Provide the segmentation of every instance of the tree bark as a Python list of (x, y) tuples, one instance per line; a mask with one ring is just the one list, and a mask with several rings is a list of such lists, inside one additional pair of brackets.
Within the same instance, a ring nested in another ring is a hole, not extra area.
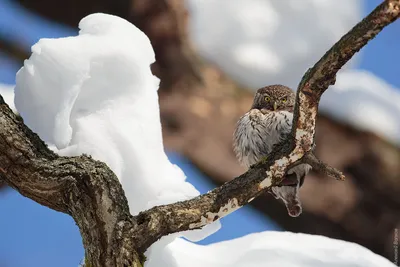
[[(105, 164), (84, 155), (77, 157), (60, 157), (51, 152), (42, 141), (17, 118), (0, 97), (0, 174), (6, 183), (24, 195), (48, 207), (71, 215), (79, 226), (85, 247), (86, 261), (90, 266), (141, 266), (140, 255), (153, 243), (161, 237), (168, 234), (198, 228), (221, 218), (244, 205), (272, 187), (280, 183), (285, 172), (289, 167), (305, 160), (316, 168), (327, 170), (340, 178), (339, 172), (313, 159), (310, 155), (313, 151), (317, 113), (319, 100), (324, 91), (335, 82), (336, 73), (349, 59), (386, 26), (399, 17), (400, 7), (400, 0), (387, 0), (375, 9), (372, 13), (356, 26), (328, 51), (315, 66), (307, 71), (298, 87), (292, 134), (271, 153), (265, 161), (258, 164), (242, 175), (208, 193), (187, 201), (155, 207), (136, 216), (131, 216), (123, 190), (117, 178)], [(203, 103), (197, 99), (198, 106)]]

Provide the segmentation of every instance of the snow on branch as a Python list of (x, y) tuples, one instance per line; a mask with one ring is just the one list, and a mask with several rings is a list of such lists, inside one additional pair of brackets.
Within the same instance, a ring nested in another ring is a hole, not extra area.
[(0, 96), (0, 175), (6, 183), (24, 195), (48, 207), (68, 214), (73, 217), (80, 229), (86, 254), (86, 262), (91, 266), (139, 266), (143, 260), (140, 256), (152, 244), (160, 238), (169, 234), (198, 228), (215, 221), (242, 207), (273, 186), (280, 183), (285, 172), (289, 167), (300, 162), (305, 162), (329, 175), (342, 179), (342, 174), (321, 162), (311, 155), (314, 145), (316, 119), (320, 97), (329, 86), (335, 83), (335, 75), (343, 65), (370, 40), (376, 36), (381, 30), (399, 17), (400, 11), (400, 0), (386, 0), (331, 48), (304, 76), (298, 87), (294, 120), (292, 133), (287, 140), (275, 148), (265, 161), (261, 162), (242, 175), (203, 195), (188, 200), (166, 205), (157, 206), (133, 216), (130, 214), (127, 200), (122, 187), (116, 176), (108, 166), (85, 155), (77, 157), (61, 157), (49, 150), (43, 141), (18, 118)]

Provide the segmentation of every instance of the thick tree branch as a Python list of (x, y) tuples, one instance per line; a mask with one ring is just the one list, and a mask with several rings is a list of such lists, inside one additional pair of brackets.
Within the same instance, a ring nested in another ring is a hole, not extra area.
[(25, 196), (52, 209), (69, 214), (74, 218), (80, 229), (86, 251), (86, 258), (94, 266), (123, 266), (114, 264), (120, 259), (132, 262), (131, 256), (136, 250), (125, 251), (123, 241), (119, 236), (124, 232), (120, 225), (126, 220), (130, 220), (129, 207), (122, 188), (117, 178), (111, 170), (103, 163), (96, 161), (85, 155), (78, 157), (59, 157), (47, 148), (44, 142), (40, 140), (38, 136), (25, 126), (4, 102), (0, 95), (0, 173), (7, 184), (15, 189)]
[[(286, 141), (276, 147), (265, 162), (261, 162), (242, 175), (208, 193), (187, 201), (155, 207), (132, 217), (122, 188), (113, 172), (103, 163), (96, 161), (85, 155), (78, 157), (60, 157), (50, 151), (42, 141), (16, 117), (0, 96), (0, 172), (5, 182), (25, 196), (51, 208), (71, 215), (79, 226), (85, 248), (87, 262), (92, 266), (140, 266), (139, 254), (144, 252), (149, 246), (161, 237), (171, 233), (198, 228), (223, 217), (251, 201), (260, 194), (279, 184), (288, 167), (299, 161), (303, 162), (311, 159), (304, 156), (311, 152), (314, 142), (316, 118), (320, 97), (330, 84), (334, 84), (336, 74), (343, 65), (371, 39), (385, 27), (399, 17), (400, 9), (400, 0), (387, 0), (378, 7), (366, 18), (355, 27), (327, 52), (317, 64), (305, 74), (298, 88), (295, 113), (292, 133)], [(334, 172), (323, 164), (317, 165), (326, 168), (329, 175)]]

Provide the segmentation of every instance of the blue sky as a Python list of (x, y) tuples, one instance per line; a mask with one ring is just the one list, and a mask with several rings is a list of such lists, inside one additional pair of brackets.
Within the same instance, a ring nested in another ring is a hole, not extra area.
[[(400, 23), (397, 21), (384, 29), (377, 38), (371, 40), (369, 44), (361, 50), (362, 55), (359, 64), (359, 68), (370, 71), (381, 78), (385, 80), (400, 90), (400, 71), (397, 63), (400, 62), (400, 53), (398, 53), (400, 38)], [(366, 14), (372, 11), (376, 6), (382, 2), (377, 0), (368, 0), (364, 2), (364, 8)]]
[[(11, 190), (4, 194), (0, 194), (0, 213), (3, 217), (0, 221), (0, 229), (2, 229), (0, 244), (0, 266), (5, 267), (10, 266), (14, 267), (37, 266), (45, 267), (50, 266), (76, 266), (84, 255), (78, 228), (70, 217), (41, 206)], [(24, 12), (9, 0), (0, 0), (0, 36), (24, 44), (24, 48), (29, 51), (30, 46), (43, 37), (59, 37), (71, 35), (75, 35), (77, 31), (31, 15), (30, 13)], [(400, 62), (400, 53), (398, 53), (398, 45), (400, 41), (400, 23), (395, 23), (386, 29), (362, 51), (362, 55), (359, 61), (359, 68), (369, 70), (393, 85), (400, 89), (400, 75), (396, 62)], [(223, 219), (223, 228), (218, 232), (205, 240), (201, 241), (202, 244), (234, 238), (253, 232), (275, 229), (279, 229), (276, 225), (253, 209), (246, 207)], [(215, 187), (184, 158), (174, 153), (169, 153), (170, 160), (179, 165), (187, 175), (190, 182), (203, 193)], [(15, 61), (0, 52), (0, 82), (11, 84), (15, 83), (15, 73), (21, 67)], [(365, 4), (365, 12), (371, 11), (381, 1), (375, 0), (367, 0)], [(239, 225), (246, 225), (246, 227), (239, 227)]]

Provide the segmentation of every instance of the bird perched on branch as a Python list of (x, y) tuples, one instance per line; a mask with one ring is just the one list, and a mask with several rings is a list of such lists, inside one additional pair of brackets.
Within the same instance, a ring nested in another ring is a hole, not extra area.
[[(234, 151), (240, 163), (248, 168), (261, 160), (271, 152), (274, 146), (284, 139), (291, 130), (295, 100), (295, 93), (288, 87), (281, 85), (270, 85), (257, 90), (251, 109), (238, 120), (234, 134)], [(295, 217), (299, 216), (302, 211), (301, 204), (298, 195), (299, 187), (303, 184), (304, 178), (311, 168), (309, 164), (300, 164), (288, 170), (285, 176), (281, 186), (272, 187), (271, 193), (277, 199), (282, 199), (286, 206), (290, 216)]]

